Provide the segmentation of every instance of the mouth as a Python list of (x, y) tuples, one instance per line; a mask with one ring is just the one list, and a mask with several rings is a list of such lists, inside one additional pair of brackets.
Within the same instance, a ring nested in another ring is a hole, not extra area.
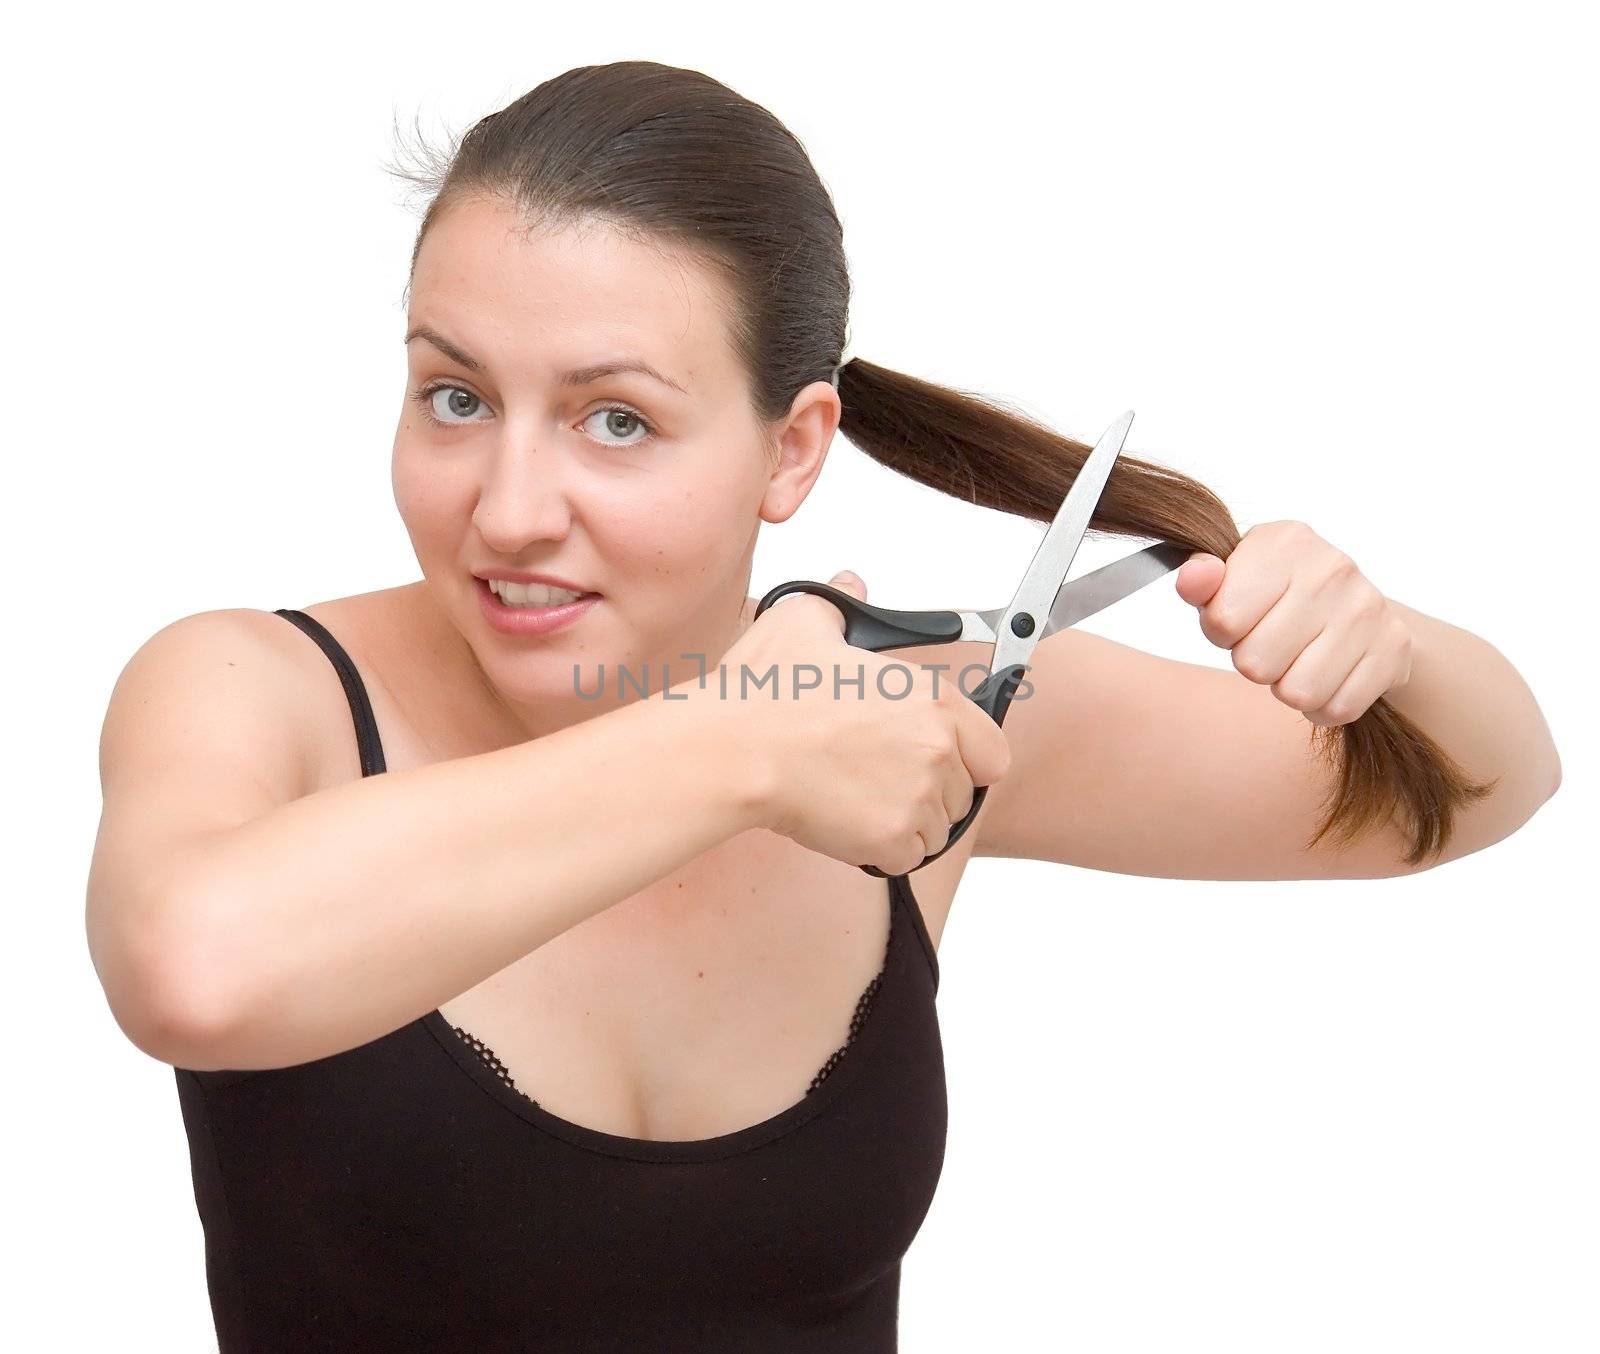
[(599, 592), (557, 588), (541, 584), (525, 584), (511, 583), (501, 580), (489, 580), (475, 576), (473, 585), (488, 606), (509, 612), (524, 613), (551, 613), (594, 600), (600, 596)]

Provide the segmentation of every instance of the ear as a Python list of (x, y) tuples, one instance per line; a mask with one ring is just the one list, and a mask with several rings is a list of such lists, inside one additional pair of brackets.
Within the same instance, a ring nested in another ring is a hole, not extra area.
[(786, 417), (771, 429), (769, 438), (771, 474), (759, 508), (762, 520), (775, 523), (787, 520), (803, 503), (820, 473), (843, 412), (839, 398), (831, 383), (819, 381), (808, 384), (796, 396)]

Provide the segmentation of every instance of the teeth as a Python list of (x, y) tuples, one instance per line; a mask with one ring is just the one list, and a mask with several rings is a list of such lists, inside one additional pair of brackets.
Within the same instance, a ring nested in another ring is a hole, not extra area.
[(574, 601), (584, 594), (539, 583), (524, 584), (491, 578), (488, 584), (505, 605), (514, 606), (546, 607)]

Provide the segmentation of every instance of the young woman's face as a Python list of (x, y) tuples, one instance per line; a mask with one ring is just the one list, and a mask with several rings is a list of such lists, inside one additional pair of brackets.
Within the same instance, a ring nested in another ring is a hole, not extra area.
[[(585, 702), (590, 713), (614, 702), (618, 667), (652, 691), (661, 690), (664, 661), (675, 683), (696, 671), (684, 654), (704, 653), (712, 664), (738, 631), (759, 523), (791, 516), (813, 484), (838, 421), (837, 396), (824, 381), (807, 385), (779, 425), (762, 425), (751, 407), (747, 382), (724, 335), (725, 301), (713, 277), (689, 260), (641, 245), (597, 222), (572, 230), (530, 232), (509, 206), (466, 198), (435, 220), (421, 246), (412, 278), (407, 327), (408, 384), (393, 447), (392, 478), (396, 500), (434, 602), (462, 633), (489, 682), (509, 704), (575, 702), (574, 667), (589, 692), (602, 673), (612, 700)], [(544, 635), (503, 634), (484, 616), (484, 574), (523, 569), (557, 577), (598, 597), (570, 624)], [(635, 370), (601, 374), (582, 370), (620, 362), (648, 363), (664, 380)]]

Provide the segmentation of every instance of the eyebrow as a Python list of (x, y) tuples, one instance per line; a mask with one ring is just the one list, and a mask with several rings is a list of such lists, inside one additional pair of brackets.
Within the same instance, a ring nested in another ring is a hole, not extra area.
[[(608, 375), (631, 372), (645, 375), (685, 395), (689, 394), (685, 387), (641, 359), (620, 359), (613, 361), (597, 363), (559, 373), (558, 383), (565, 387), (580, 387)], [(468, 370), (479, 373), (484, 370), (483, 364), (454, 343), (426, 325), (417, 325), (410, 329), (403, 340), (407, 346), (417, 337), (425, 340), (445, 356)]]

